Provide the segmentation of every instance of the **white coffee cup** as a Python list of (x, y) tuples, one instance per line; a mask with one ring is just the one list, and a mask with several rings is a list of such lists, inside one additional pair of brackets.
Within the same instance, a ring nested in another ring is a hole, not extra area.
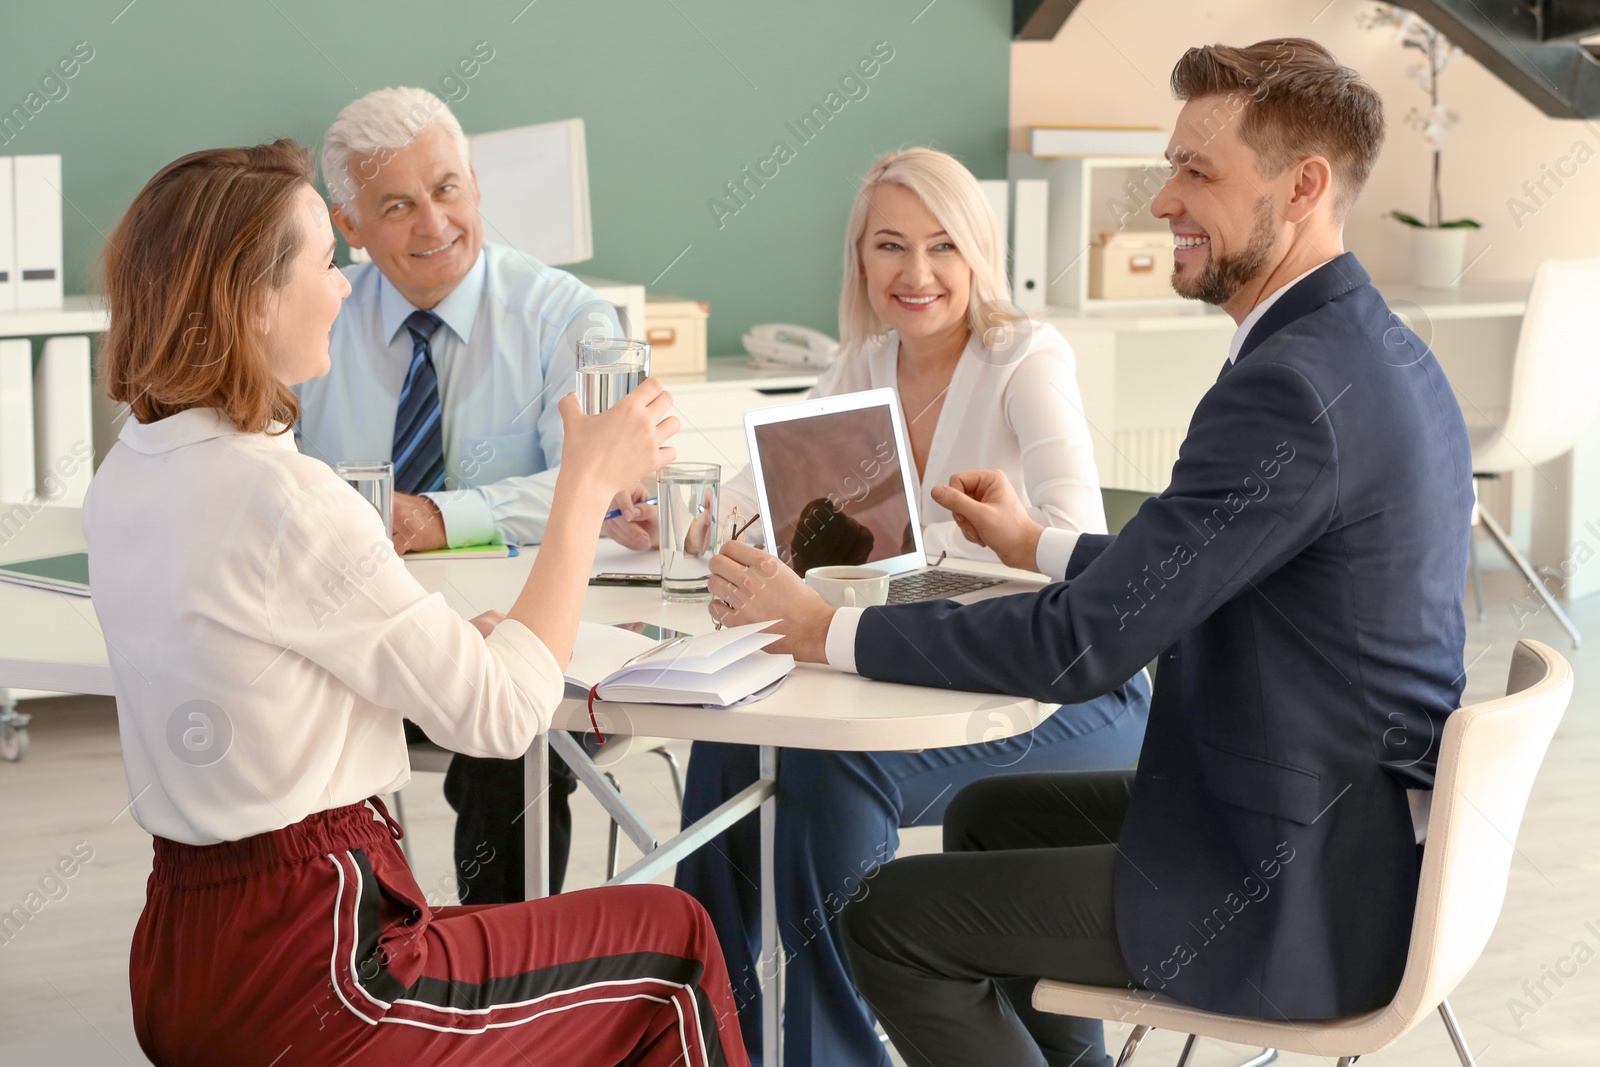
[(858, 566), (825, 566), (808, 569), (804, 579), (826, 602), (837, 607), (866, 607), (886, 604), (889, 590), (890, 574), (881, 568)]

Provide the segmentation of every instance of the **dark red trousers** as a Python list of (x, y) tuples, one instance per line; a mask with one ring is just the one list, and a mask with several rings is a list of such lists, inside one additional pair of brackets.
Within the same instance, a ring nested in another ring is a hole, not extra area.
[(247, 1065), (254, 1067), (459, 1064), (486, 1067), (617, 1067), (748, 1067), (720, 946), (701, 905), (670, 887), (647, 885), (589, 890), (526, 903), (428, 908), (397, 844), (398, 829), (361, 805), (320, 812), (291, 827), (235, 842), (197, 848), (157, 838), (146, 906), (135, 931), (130, 968), (135, 1030), (145, 1054), (160, 1067)]

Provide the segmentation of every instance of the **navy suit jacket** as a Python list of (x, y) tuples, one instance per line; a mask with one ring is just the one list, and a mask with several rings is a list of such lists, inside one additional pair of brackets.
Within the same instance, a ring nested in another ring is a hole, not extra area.
[(860, 673), (878, 679), (1075, 703), (1109, 691), (1159, 655), (1152, 707), (1114, 871), (1115, 923), (1124, 959), (1138, 983), (1205, 1010), (1263, 1018), (1325, 1019), (1383, 1007), (1397, 990), (1408, 946), (1420, 864), (1405, 789), (1431, 787), (1443, 721), (1457, 705), (1463, 683), (1464, 591), (1472, 495), (1470, 450), (1460, 408), (1432, 352), (1392, 314), (1353, 255), (1344, 253), (1295, 284), (1265, 314), (1196, 409), (1166, 491), (1147, 502), (1116, 537), (1082, 535), (1063, 581), (1034, 592), (961, 606), (949, 601), (870, 609), (861, 619), (854, 648)]

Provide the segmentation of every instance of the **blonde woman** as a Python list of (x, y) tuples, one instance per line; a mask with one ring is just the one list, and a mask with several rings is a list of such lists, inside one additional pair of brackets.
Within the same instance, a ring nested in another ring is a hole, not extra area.
[[(964, 538), (930, 491), (961, 471), (994, 467), (1004, 472), (1039, 523), (1087, 533), (1106, 532), (1089, 434), (1081, 410), (1070, 348), (1054, 329), (1019, 316), (1007, 301), (1000, 231), (975, 178), (953, 156), (917, 147), (881, 157), (861, 184), (846, 234), (840, 314), (841, 357), (819, 381), (815, 396), (888, 386), (899, 390), (920, 486), (920, 504), (929, 551), (974, 556), (985, 552)], [(900, 826), (939, 825), (950, 800), (964, 785), (993, 775), (1031, 771), (1126, 769), (1137, 757), (1149, 705), (1149, 688), (1142, 675), (1094, 701), (1061, 709), (1033, 733), (1002, 742), (915, 753), (841, 753), (788, 749), (781, 754), (777, 836), (779, 927), (785, 942), (785, 1064), (872, 1067), (890, 1062), (874, 1030), (872, 1012), (850, 985), (834, 923), (845, 903), (868, 892), (866, 877), (895, 854)], [(761, 1033), (755, 949), (759, 910), (754, 873), (760, 856), (757, 828), (749, 819), (679, 866), (677, 884), (707, 905), (724, 946), (752, 1062), (759, 1062)], [(743, 746), (696, 743), (690, 762), (684, 819), (697, 819), (755, 779), (756, 752)], [(620, 543), (644, 548), (653, 538), (653, 515), (637, 486), (612, 504), (630, 510), (606, 529)], [(747, 475), (730, 484), (731, 495), (751, 492)]]
[(110, 653), (132, 816), (154, 836), (154, 861), (129, 965), (135, 1033), (151, 1061), (172, 1066), (278, 1061), (324, 1065), (401, 1064), (741, 1065), (745, 1062), (721, 954), (702, 908), (684, 894), (659, 886), (620, 887), (520, 903), (434, 908), (423, 898), (380, 799), (409, 780), (402, 716), (456, 751), (503, 758), (521, 754), (560, 701), (603, 510), (614, 491), (672, 459), (670, 396), (651, 380), (603, 415), (584, 417), (570, 394), (559, 401), (566, 447), (541, 550), (514, 604), (468, 622), (409, 575), (375, 511), (322, 461), (297, 452), (290, 429), (299, 413), (293, 386), (329, 372), (329, 332), (350, 285), (337, 268), (328, 211), (312, 186), (309, 152), (289, 140), (193, 153), (165, 167), (139, 192), (107, 244), (104, 285), (112, 322), (100, 360), (107, 393), (132, 412), (90, 487), (84, 510), (94, 604)]
[[(996, 561), (994, 553), (962, 537), (952, 517), (931, 492), (961, 470), (1004, 470), (1036, 522), (1080, 533), (1106, 532), (1089, 428), (1082, 411), (1071, 348), (1056, 329), (1023, 317), (1008, 300), (1002, 234), (975, 178), (956, 158), (929, 148), (913, 148), (882, 156), (864, 178), (847, 226), (839, 317), (841, 354), (810, 393), (814, 398), (888, 386), (899, 393), (917, 476), (926, 550), (930, 553)], [(612, 503), (623, 515), (606, 523), (605, 534), (626, 547), (644, 549), (656, 544), (655, 507), (641, 503), (650, 493), (639, 484)], [(723, 513), (736, 504), (743, 515), (755, 515), (754, 484), (746, 470), (724, 487)]]

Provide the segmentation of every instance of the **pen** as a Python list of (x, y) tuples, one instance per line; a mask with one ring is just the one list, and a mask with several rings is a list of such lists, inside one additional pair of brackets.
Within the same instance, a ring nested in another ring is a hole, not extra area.
[[(623, 513), (623, 509), (613, 509), (605, 514), (602, 521), (608, 521), (612, 519), (620, 517)], [(646, 504), (654, 504), (658, 503), (658, 498), (653, 497), (636, 502), (633, 506), (640, 506)]]

